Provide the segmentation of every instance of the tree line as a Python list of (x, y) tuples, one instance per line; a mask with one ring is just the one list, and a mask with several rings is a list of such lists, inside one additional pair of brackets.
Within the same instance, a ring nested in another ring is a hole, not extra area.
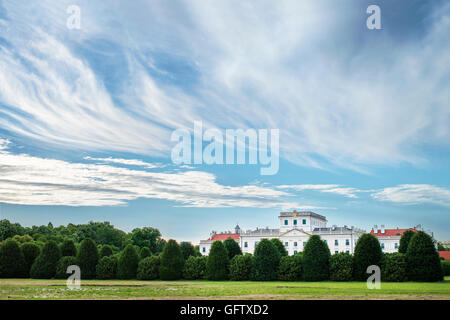
[[(399, 253), (383, 254), (377, 238), (369, 234), (364, 234), (358, 239), (354, 254), (342, 253), (331, 255), (327, 244), (317, 235), (310, 236), (303, 251), (290, 257), (279, 239), (264, 239), (259, 242), (253, 254), (243, 254), (237, 242), (230, 238), (223, 242), (214, 241), (208, 256), (202, 256), (197, 248), (187, 242), (178, 243), (174, 240), (167, 241), (160, 252), (151, 250), (150, 246), (127, 243), (122, 250), (115, 252), (110, 244), (100, 245), (90, 238), (85, 238), (78, 245), (70, 238), (58, 244), (55, 240), (49, 240), (41, 247), (32, 241), (21, 243), (12, 237), (0, 243), (0, 278), (15, 278), (26, 277), (46, 279), (57, 278), (65, 279), (69, 276), (66, 272), (68, 265), (79, 265), (82, 279), (101, 279), (176, 280), (180, 279), (195, 280), (271, 281), (275, 280), (290, 281), (365, 281), (369, 275), (366, 272), (368, 266), (373, 265), (381, 266), (382, 281), (441, 281), (444, 274), (448, 275), (450, 265), (446, 262), (441, 263), (433, 241), (429, 235), (423, 232), (405, 232), (400, 241)], [(145, 237), (136, 237), (146, 243)]]

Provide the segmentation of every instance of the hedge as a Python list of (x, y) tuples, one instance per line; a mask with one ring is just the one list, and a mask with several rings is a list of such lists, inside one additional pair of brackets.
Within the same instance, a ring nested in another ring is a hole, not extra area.
[(291, 256), (284, 256), (281, 258), (278, 270), (278, 280), (285, 281), (300, 281), (302, 274), (302, 256), (299, 254)]
[(29, 242), (25, 243), (20, 247), (24, 256), (25, 261), (25, 265), (26, 273), (25, 271), (26, 276), (29, 276), (31, 267), (35, 260), (39, 255), (40, 254), (40, 250), (39, 246), (33, 243)]
[(366, 233), (359, 238), (355, 247), (354, 256), (354, 279), (358, 281), (366, 281), (369, 276), (367, 273), (367, 268), (372, 265), (375, 265), (381, 268), (382, 259), (383, 255), (380, 244), (378, 240), (375, 236)]
[(159, 278), (159, 274), (160, 258), (159, 256), (150, 256), (141, 260), (138, 265), (137, 274), (137, 279), (140, 280), (154, 280)]
[(175, 240), (171, 239), (164, 246), (163, 250), (161, 254), (161, 259), (159, 273), (160, 271), (160, 278), (163, 280), (175, 280), (180, 279), (182, 275), (182, 271), (184, 264), (184, 258), (181, 250), (179, 244)]
[(229, 276), (230, 280), (237, 281), (245, 281), (250, 279), (250, 274), (252, 266), (252, 258), (253, 258), (251, 254), (248, 253), (244, 255), (238, 255), (234, 256), (232, 260), (230, 261), (229, 272)]
[(353, 256), (348, 253), (341, 252), (337, 254), (331, 255), (330, 260), (330, 280), (335, 281), (351, 281), (353, 276)]
[(77, 260), (77, 258), (73, 256), (63, 256), (58, 262), (56, 266), (56, 270), (55, 277), (57, 279), (66, 279), (70, 276), (67, 272), (67, 268), (71, 265), (78, 265)]
[(280, 256), (280, 258), (284, 256), (288, 256), (288, 252), (285, 247), (283, 243), (278, 239), (276, 238), (274, 238), (270, 240), (275, 246), (279, 252)]
[(443, 260), (445, 261), (441, 261), (441, 266), (443, 271), (443, 275), (446, 276), (450, 276), (450, 260)]
[(35, 260), (31, 268), (30, 273), (30, 277), (40, 279), (50, 279), (54, 277), (56, 273), (56, 267), (59, 260), (61, 256), (59, 247), (55, 241), (51, 240), (45, 244), (39, 256)]
[(195, 280), (204, 279), (206, 274), (206, 267), (207, 257), (201, 256), (190, 256), (186, 261), (184, 266), (183, 273), (183, 278), (189, 280)]
[(96, 245), (92, 239), (88, 238), (82, 241), (80, 245), (79, 250), (77, 257), (78, 265), (81, 271), (81, 279), (94, 279), (96, 276), (96, 266), (98, 262), (98, 250)]
[(325, 242), (321, 240), (320, 236), (316, 235), (312, 235), (307, 242), (304, 249), (303, 256), (303, 279), (306, 281), (321, 281), (329, 279), (329, 266), (330, 252), (328, 246)]
[(227, 238), (223, 243), (228, 253), (228, 257), (230, 261), (234, 256), (238, 255), (242, 255), (242, 251), (239, 245), (234, 239), (230, 238)]
[(13, 240), (6, 240), (4, 244), (0, 246), (0, 277), (7, 278), (15, 278), (22, 277), (26, 276), (27, 270), (24, 255), (17, 242)]
[(439, 255), (435, 247), (432, 239), (429, 235), (422, 231), (418, 231), (411, 239), (406, 253), (407, 267), (407, 275), (409, 280), (414, 281), (425, 281), (429, 282), (434, 281), (439, 281), (443, 280), (443, 273), (440, 262)]
[(228, 279), (228, 273), (229, 263), (228, 254), (227, 250), (224, 245), (221, 241), (214, 241), (212, 245), (207, 259), (206, 268), (206, 278), (210, 280), (214, 280), (219, 281)]
[(399, 245), (398, 252), (401, 253), (406, 254), (407, 249), (410, 241), (413, 236), (414, 236), (415, 232), (411, 230), (406, 230), (402, 235), (400, 239), (400, 243)]
[(118, 262), (117, 270), (117, 274), (119, 279), (135, 279), (136, 277), (139, 259), (136, 249), (132, 244), (128, 244), (125, 248), (121, 253)]
[(401, 253), (390, 253), (384, 255), (382, 266), (382, 277), (383, 281), (394, 282), (400, 282), (407, 281), (407, 263), (405, 255)]
[(257, 245), (255, 249), (254, 256), (252, 260), (252, 268), (250, 276), (250, 280), (263, 281), (271, 281), (277, 279), (277, 275), (278, 267), (280, 260), (280, 254), (273, 242), (267, 239), (262, 239)]
[(66, 240), (61, 244), (60, 248), (61, 254), (63, 256), (77, 256), (77, 251), (74, 242), (71, 240)]
[(101, 258), (113, 255), (113, 251), (110, 245), (102, 245), (102, 246), (99, 253), (99, 259), (101, 259)]
[(139, 254), (139, 257), (141, 260), (146, 258), (152, 255), (152, 254), (150, 250), (148, 247), (142, 247)]
[(104, 279), (104, 280), (117, 278), (117, 271), (118, 259), (114, 256), (103, 256), (99, 261), (96, 267), (96, 278), (99, 279)]

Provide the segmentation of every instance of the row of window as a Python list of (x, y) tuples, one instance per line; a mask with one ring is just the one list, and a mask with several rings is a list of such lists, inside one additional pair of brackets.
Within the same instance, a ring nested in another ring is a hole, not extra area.
[[(351, 245), (350, 244), (350, 240), (348, 239), (346, 239), (345, 244), (347, 246)], [(338, 246), (339, 244), (338, 240), (336, 238), (335, 242), (335, 246)], [(244, 242), (244, 247), (247, 248), (248, 246), (248, 242)], [(289, 246), (289, 242), (285, 242), (285, 247), (287, 247)], [(294, 247), (297, 247), (298, 245), (298, 243), (296, 242), (294, 242)], [(259, 241), (255, 241), (255, 247), (257, 246), (258, 242)], [(303, 246), (307, 245), (306, 244), (306, 242), (303, 242)], [(384, 248), (384, 244), (382, 244), (382, 248)], [(327, 243), (327, 240), (324, 240), (325, 243)], [(397, 246), (396, 247), (397, 249)]]
[[(297, 219), (294, 219), (293, 221), (293, 225), (297, 225)], [(306, 219), (303, 219), (302, 222), (303, 225), (306, 225)], [(288, 220), (284, 220), (284, 225), (288, 225), (289, 221), (288, 223)]]
[[(385, 249), (385, 244), (383, 243), (381, 243), (381, 248), (384, 249)], [(395, 249), (398, 249), (398, 243), (395, 243), (394, 245)]]

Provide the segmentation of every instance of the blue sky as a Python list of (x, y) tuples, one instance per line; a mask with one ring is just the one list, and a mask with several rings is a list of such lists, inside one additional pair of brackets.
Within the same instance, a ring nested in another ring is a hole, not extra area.
[[(387, 228), (421, 226), (432, 231), (439, 240), (449, 240), (450, 210), (450, 6), (447, 1), (191, 1), (40, 1), (35, 3), (3, 0), (0, 4), (0, 189), (1, 217), (27, 225), (81, 223), (106, 220), (127, 231), (139, 226), (154, 226), (161, 230), (164, 237), (196, 242), (208, 236), (211, 230), (231, 230), (237, 222), (244, 229), (277, 225), (277, 216), (280, 210), (311, 210), (326, 215), (330, 224), (355, 226), (368, 230), (375, 224), (385, 224)], [(205, 129), (280, 129), (280, 161), (278, 174), (263, 177), (259, 165), (177, 165), (171, 162), (171, 133), (177, 129), (192, 130), (194, 121), (202, 121)], [(373, 3), (381, 7), (382, 30), (368, 30), (366, 8)], [(66, 25), (69, 5), (77, 5), (81, 11), (81, 29), (69, 29)]]

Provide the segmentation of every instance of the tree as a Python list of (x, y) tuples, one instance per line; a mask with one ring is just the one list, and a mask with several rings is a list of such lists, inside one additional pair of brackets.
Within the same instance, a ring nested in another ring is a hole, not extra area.
[(275, 238), (274, 238), (270, 240), (275, 246), (279, 252), (280, 253), (280, 257), (287, 256), (288, 256), (288, 252), (283, 244), (279, 239)]
[(202, 279), (205, 277), (206, 271), (206, 265), (207, 257), (201, 256), (189, 256), (189, 257), (186, 261), (183, 270), (183, 278), (189, 280), (195, 280)]
[(64, 256), (74, 256), (74, 258), (77, 254), (77, 251), (74, 242), (71, 240), (65, 240), (61, 245), (60, 249), (61, 251), (61, 255)]
[(118, 266), (117, 258), (114, 256), (103, 256), (99, 261), (96, 267), (96, 275), (97, 279), (101, 279), (105, 280), (110, 279), (115, 279), (117, 274), (117, 264)]
[(137, 252), (134, 246), (129, 243), (122, 252), (119, 258), (117, 271), (119, 279), (135, 279), (136, 277), (139, 260)]
[(17, 223), (13, 224), (8, 220), (4, 219), (5, 220), (0, 220), (0, 242), (1, 242), (16, 235), (24, 235), (26, 229), (21, 226), (21, 225)]
[(96, 266), (98, 262), (98, 250), (96, 245), (92, 239), (88, 238), (82, 241), (80, 245), (79, 251), (77, 257), (78, 265), (81, 271), (81, 279), (94, 279), (96, 276)]
[(104, 244), (106, 245), (102, 245), (99, 255), (99, 257), (100, 259), (104, 257), (111, 256), (113, 253), (113, 251), (110, 245), (108, 245)]
[(398, 252), (401, 253), (406, 254), (407, 249), (410, 241), (413, 236), (414, 236), (415, 232), (411, 230), (408, 230), (404, 232), (400, 239), (400, 243), (399, 245)]
[(63, 256), (58, 262), (56, 267), (56, 271), (55, 278), (58, 279), (66, 279), (70, 276), (67, 272), (67, 268), (72, 265), (77, 265), (77, 258), (73, 256)]
[(252, 258), (253, 258), (251, 254), (248, 253), (244, 255), (238, 255), (234, 256), (230, 262), (229, 272), (229, 276), (230, 280), (237, 281), (245, 281), (250, 279), (250, 276), (252, 264)]
[(156, 252), (157, 250), (157, 241), (160, 239), (161, 235), (160, 231), (158, 229), (150, 227), (145, 227), (143, 228), (137, 228), (133, 230), (131, 235), (131, 239), (133, 243), (134, 244), (141, 248), (144, 247), (149, 247), (152, 252)]
[(189, 242), (181, 242), (180, 244), (180, 248), (181, 250), (185, 261), (191, 256), (195, 256), (195, 250), (193, 245)]
[(392, 253), (388, 254), (385, 254), (383, 259), (382, 268), (382, 277), (383, 281), (394, 282), (400, 282), (407, 281), (407, 264), (405, 255), (401, 253)]
[(301, 280), (302, 268), (302, 256), (299, 254), (291, 256), (285, 256), (281, 257), (281, 258), (278, 270), (278, 279), (282, 281), (297, 281)]
[(160, 278), (159, 277), (160, 256), (148, 256), (140, 261), (138, 266), (137, 273), (137, 279), (140, 280), (152, 280)]
[(271, 281), (277, 279), (277, 270), (279, 265), (280, 259), (280, 254), (273, 242), (267, 239), (262, 239), (257, 245), (254, 252), (254, 256), (252, 260), (252, 270), (250, 276), (251, 280), (260, 281)]
[(321, 240), (320, 236), (316, 235), (312, 235), (307, 242), (304, 249), (303, 254), (303, 279), (306, 281), (321, 281), (329, 279), (329, 266), (330, 252), (328, 247), (326, 243)]
[(184, 259), (180, 247), (176, 241), (171, 239), (165, 245), (161, 255), (160, 272), (160, 278), (163, 280), (175, 280), (180, 279), (182, 275), (182, 271), (184, 264)]
[(148, 247), (144, 247), (140, 250), (140, 254), (139, 255), (141, 260), (148, 257), (152, 255), (152, 254), (149, 248)]
[(353, 256), (348, 253), (344, 253), (342, 252), (337, 254), (331, 255), (330, 260), (330, 280), (335, 281), (351, 281), (353, 276)]
[(22, 252), (24, 256), (25, 262), (25, 271), (26, 269), (25, 275), (28, 277), (30, 274), (30, 270), (33, 263), (40, 253), (40, 249), (38, 245), (34, 244), (36, 243), (26, 242), (28, 243), (24, 243), (21, 247)]
[(46, 243), (42, 249), (40, 254), (35, 260), (31, 268), (30, 273), (31, 278), (44, 279), (50, 279), (54, 277), (56, 273), (56, 267), (59, 260), (61, 256), (60, 249), (55, 241), (51, 240)]
[(13, 240), (6, 240), (4, 244), (0, 246), (0, 277), (5, 278), (15, 278), (22, 277), (26, 275), (26, 266), (24, 256), (17, 242)]
[(221, 280), (226, 280), (228, 277), (228, 267), (229, 262), (227, 250), (222, 242), (223, 241), (214, 241), (212, 245), (207, 259), (206, 268), (206, 275), (207, 279), (212, 280), (220, 281)]
[(239, 245), (234, 239), (230, 238), (227, 238), (223, 243), (228, 253), (228, 257), (231, 262), (231, 260), (232, 258), (237, 255), (242, 255), (242, 253), (241, 249)]
[(363, 234), (358, 240), (355, 247), (354, 256), (354, 279), (358, 281), (366, 281), (369, 275), (367, 273), (367, 268), (372, 265), (375, 265), (381, 268), (382, 258), (383, 255), (380, 244), (377, 238), (370, 234)]
[(418, 231), (411, 239), (406, 253), (407, 267), (407, 275), (409, 280), (414, 281), (439, 281), (443, 280), (443, 274), (438, 253), (435, 247), (432, 239), (429, 235), (422, 231)]

